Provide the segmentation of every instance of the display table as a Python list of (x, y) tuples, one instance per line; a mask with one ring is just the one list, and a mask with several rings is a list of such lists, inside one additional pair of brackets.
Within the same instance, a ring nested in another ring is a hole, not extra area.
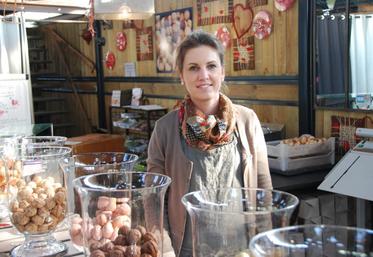
[[(15, 247), (22, 243), (24, 239), (23, 235), (18, 233), (12, 226), (8, 226), (6, 227), (0, 227), (0, 257), (10, 256), (10, 251)], [(69, 236), (68, 229), (65, 223), (63, 226), (54, 233), (55, 238), (60, 241), (64, 242), (68, 246), (68, 251), (64, 257), (84, 257), (83, 252), (79, 251), (73, 246)], [(168, 252), (163, 254), (163, 257), (174, 257), (173, 253)]]

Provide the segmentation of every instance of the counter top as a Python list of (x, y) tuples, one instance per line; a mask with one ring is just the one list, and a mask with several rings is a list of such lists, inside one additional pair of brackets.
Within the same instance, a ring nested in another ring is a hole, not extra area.
[(326, 170), (321, 170), (304, 173), (297, 175), (287, 176), (275, 173), (271, 173), (271, 176), (274, 189), (285, 191), (289, 191), (303, 189), (312, 188), (316, 189), (319, 184), (324, 180), (325, 176), (329, 173), (330, 169), (324, 169)]

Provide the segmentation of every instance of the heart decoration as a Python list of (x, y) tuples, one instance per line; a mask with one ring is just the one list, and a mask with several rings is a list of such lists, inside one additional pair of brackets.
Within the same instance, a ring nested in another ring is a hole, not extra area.
[(253, 31), (256, 38), (260, 39), (264, 39), (268, 37), (271, 33), (272, 29), (272, 17), (270, 13), (266, 11), (259, 11), (255, 16), (253, 22)]
[(221, 26), (223, 27), (219, 27), (217, 31), (216, 30), (215, 35), (220, 42), (221, 42), (224, 47), (225, 48), (229, 48), (231, 44), (231, 40), (229, 31), (227, 27), (225, 26)]
[(113, 70), (114, 67), (116, 62), (116, 58), (113, 52), (109, 51), (108, 51), (106, 55), (105, 62), (106, 67), (110, 70)]
[(252, 25), (253, 17), (253, 12), (250, 6), (245, 7), (241, 4), (236, 4), (233, 8), (232, 18), (233, 20), (233, 26), (236, 32), (237, 38), (239, 39), (245, 34), (249, 31)]
[(125, 33), (123, 32), (118, 32), (116, 36), (116, 44), (117, 50), (122, 51), (124, 51), (127, 45), (127, 38)]
[(295, 1), (296, 0), (275, 0), (275, 5), (276, 9), (278, 9), (280, 11), (285, 11), (291, 8), (293, 5)]

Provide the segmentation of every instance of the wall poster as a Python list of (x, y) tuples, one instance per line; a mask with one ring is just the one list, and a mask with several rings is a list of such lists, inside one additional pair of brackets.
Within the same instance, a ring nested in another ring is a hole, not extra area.
[(247, 37), (243, 37), (239, 39), (233, 39), (233, 67), (235, 71), (244, 70), (254, 70), (255, 68), (255, 53), (254, 40), (254, 36), (251, 36)]
[(153, 60), (153, 41), (152, 28), (151, 26), (143, 29), (136, 29), (136, 45), (137, 59), (138, 61), (149, 60)]
[(6, 126), (18, 124), (31, 124), (31, 113), (30, 104), (28, 96), (28, 91), (27, 89), (29, 85), (27, 80), (7, 80), (3, 81), (0, 81), (0, 120), (1, 126)]
[(191, 32), (193, 28), (192, 13), (192, 8), (191, 7), (171, 11), (169, 12), (159, 13), (155, 15), (155, 30), (156, 52), (156, 67), (158, 73), (168, 73), (174, 71), (174, 52), (179, 44), (184, 38), (187, 35)]
[(198, 23), (197, 21), (198, 26), (210, 25), (214, 24), (225, 23), (230, 23), (232, 20), (233, 0), (224, 1), (218, 0), (197, 0), (197, 17)]

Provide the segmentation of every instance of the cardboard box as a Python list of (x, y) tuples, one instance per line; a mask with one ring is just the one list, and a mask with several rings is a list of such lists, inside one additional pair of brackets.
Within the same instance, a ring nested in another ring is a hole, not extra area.
[(326, 195), (321, 195), (319, 196), (320, 210), (321, 216), (326, 220), (329, 222), (324, 224), (334, 224), (335, 220), (335, 198), (334, 194), (324, 194)]
[(68, 138), (66, 145), (72, 147), (72, 154), (76, 154), (94, 152), (124, 152), (124, 140), (123, 136), (119, 135), (109, 134), (88, 134), (83, 136)]
[(319, 205), (319, 201), (318, 197), (312, 196), (304, 196), (303, 199), (300, 200), (300, 203), (298, 217), (306, 220), (318, 217), (321, 219), (320, 214)]

